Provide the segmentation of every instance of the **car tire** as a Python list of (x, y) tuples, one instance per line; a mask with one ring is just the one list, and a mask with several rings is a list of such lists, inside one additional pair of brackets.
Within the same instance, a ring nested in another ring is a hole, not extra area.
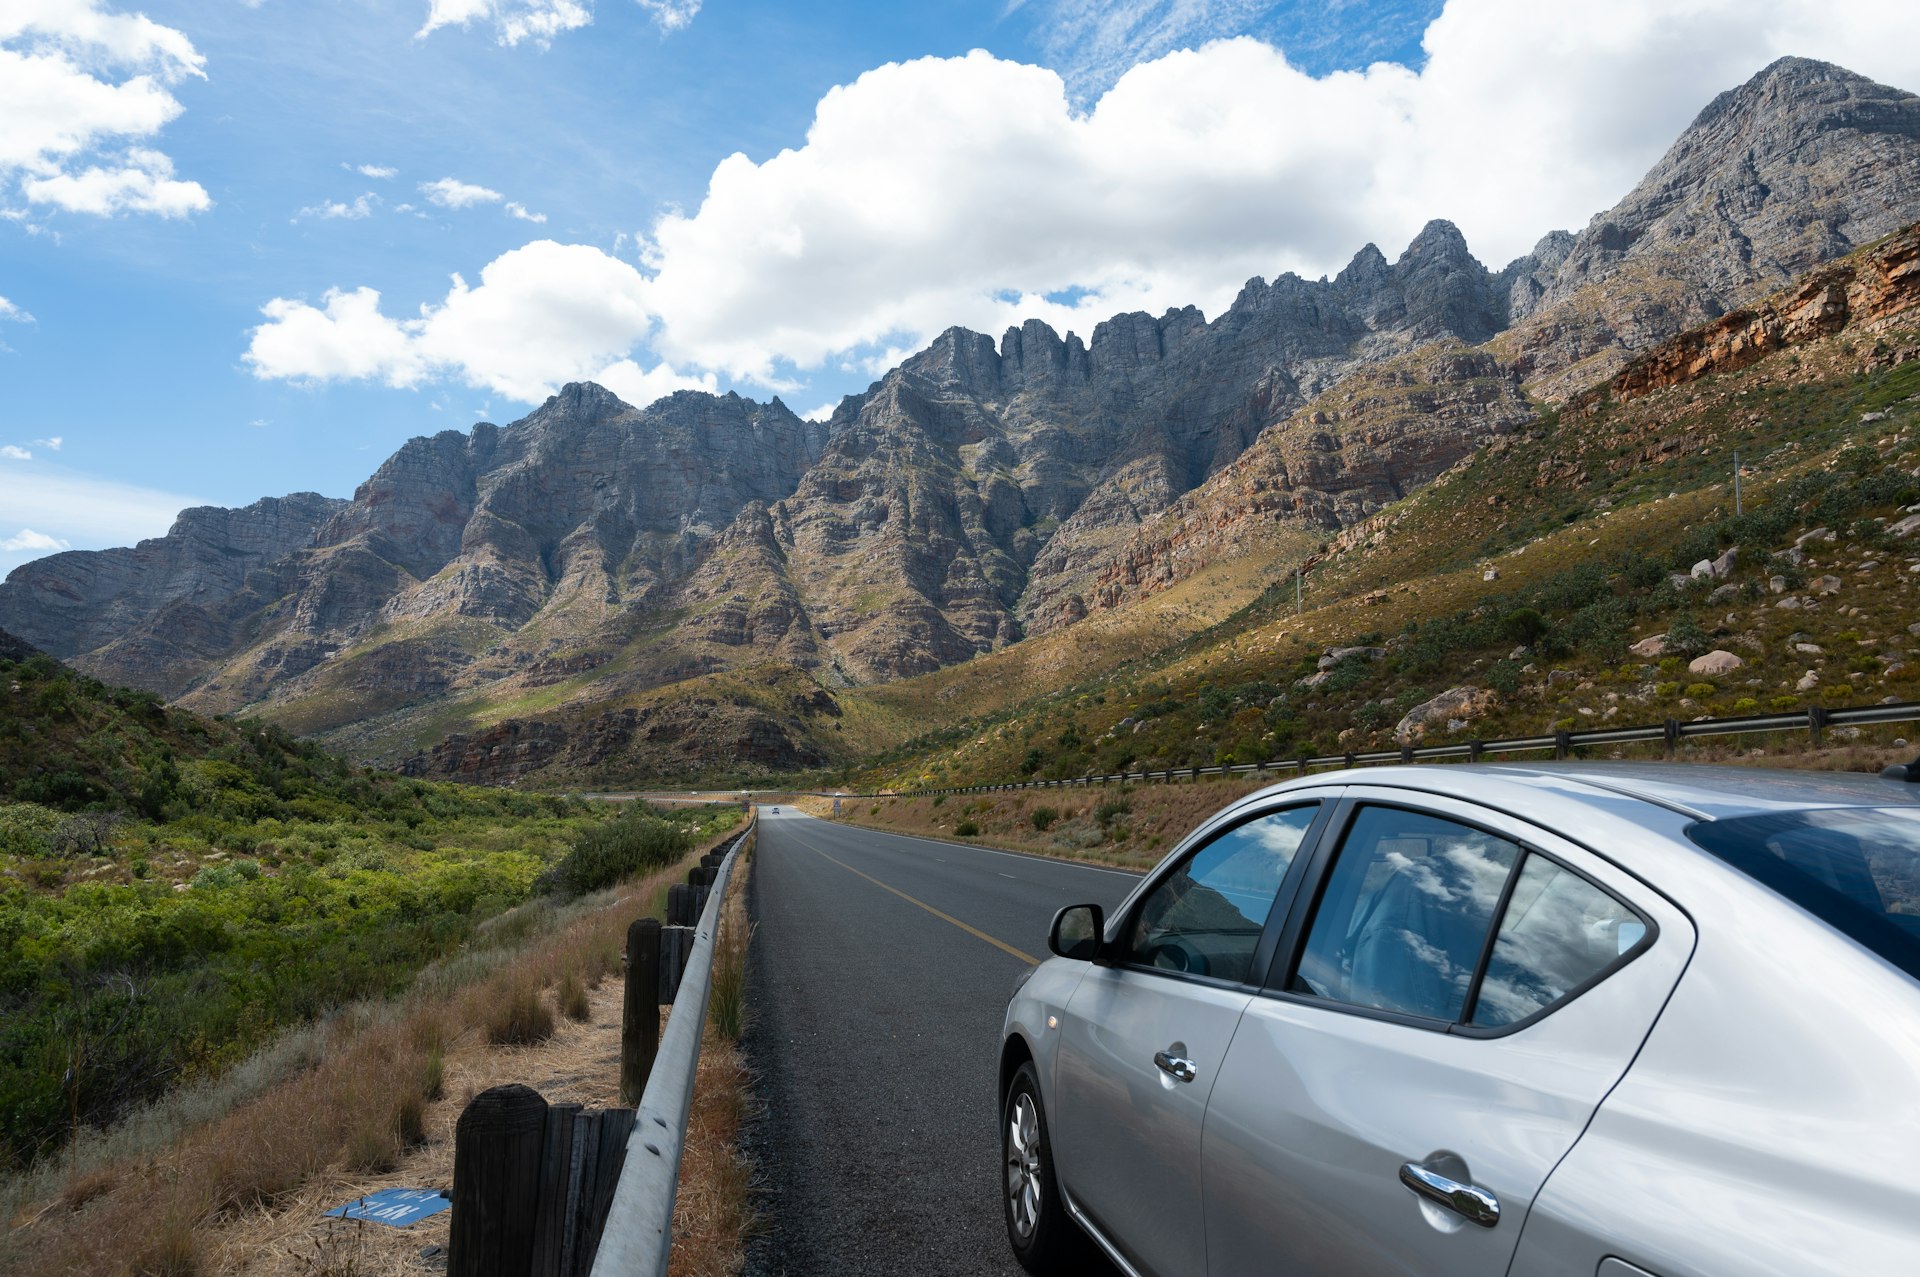
[(1092, 1255), (1091, 1242), (1066, 1211), (1057, 1189), (1049, 1135), (1034, 1064), (1026, 1062), (1016, 1071), (1003, 1098), (1001, 1121), (1002, 1167), (1002, 1202), (1008, 1239), (1017, 1261), (1027, 1272), (1038, 1275), (1081, 1272)]

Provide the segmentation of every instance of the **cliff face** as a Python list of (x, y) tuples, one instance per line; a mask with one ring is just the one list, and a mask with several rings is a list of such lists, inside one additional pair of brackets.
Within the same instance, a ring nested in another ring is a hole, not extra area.
[(1360, 521), (1439, 476), (1490, 438), (1511, 433), (1535, 417), (1514, 369), (1479, 351), (1437, 342), (1351, 377), (1266, 432), (1239, 459), (1132, 534), (1101, 568), (1078, 611), (1107, 610), (1148, 598), (1223, 558), (1250, 554), (1270, 561), (1301, 560), (1308, 546)]
[(1768, 348), (1910, 306), (1917, 252), (1910, 234), (1762, 304), (1753, 301), (1803, 271), (1920, 218), (1920, 99), (1823, 64), (1787, 59), (1713, 102), (1631, 194), (1577, 235), (1559, 230), (1499, 272), (1481, 265), (1451, 223), (1431, 222), (1395, 261), (1368, 244), (1333, 279), (1256, 279), (1212, 322), (1192, 308), (1114, 316), (1084, 340), (1033, 321), (992, 338), (953, 328), (818, 424), (732, 395), (679, 394), (639, 410), (594, 385), (571, 385), (520, 422), (410, 440), (346, 502), (302, 493), (236, 510), (187, 510), (169, 535), (128, 550), (60, 554), (25, 565), (0, 585), (0, 625), (101, 678), (152, 688), (208, 711), (255, 710), (372, 755), (441, 774), (505, 780), (556, 766), (572, 774), (820, 764), (835, 755), (835, 687), (927, 672), (1143, 599), (1237, 555), (1267, 577), (1531, 418), (1528, 396), (1557, 398), (1610, 377), (1622, 397), (1729, 366)]

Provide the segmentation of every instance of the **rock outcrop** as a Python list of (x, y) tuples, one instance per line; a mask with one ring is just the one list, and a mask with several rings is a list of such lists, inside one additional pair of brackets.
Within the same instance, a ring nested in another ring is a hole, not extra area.
[[(1920, 227), (1910, 227), (1881, 242), (1812, 273), (1809, 278), (1753, 307), (1736, 310), (1709, 324), (1677, 336), (1638, 357), (1604, 388), (1617, 399), (1632, 399), (1666, 387), (1744, 367), (1777, 350), (1803, 344), (1852, 328), (1869, 334), (1900, 320), (1912, 323), (1920, 309)], [(1914, 353), (1895, 356), (1897, 363), (1915, 357)]]

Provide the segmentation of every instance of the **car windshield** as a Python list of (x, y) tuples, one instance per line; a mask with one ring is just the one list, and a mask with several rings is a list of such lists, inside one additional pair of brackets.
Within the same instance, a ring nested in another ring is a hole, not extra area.
[(1691, 840), (1725, 862), (1782, 895), (1920, 979), (1920, 808), (1823, 809), (1740, 817), (1696, 824), (1687, 830)]

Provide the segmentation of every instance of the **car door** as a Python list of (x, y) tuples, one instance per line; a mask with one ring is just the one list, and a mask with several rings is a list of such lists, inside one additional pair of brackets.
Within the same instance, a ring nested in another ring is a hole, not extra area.
[(1358, 787), (1349, 789), (1280, 938), (1267, 989), (1250, 1001), (1210, 1097), (1202, 1151), (1209, 1272), (1477, 1277), (1506, 1271), (1532, 1198), (1644, 1041), (1691, 953), (1694, 933), (1684, 914), (1659, 894), (1586, 849), (1527, 823), (1446, 797)]
[(1205, 1235), (1199, 1172), (1200, 1135), (1207, 1097), (1240, 1017), (1262, 977), (1277, 937), (1277, 902), (1305, 871), (1306, 858), (1298, 853), (1314, 834), (1322, 804), (1299, 801), (1228, 822), (1145, 884), (1109, 932), (1110, 955), (1085, 975), (1064, 1010), (1056, 1056), (1052, 1122), (1054, 1161), (1071, 1203), (1143, 1272), (1165, 1277), (1205, 1273)]

